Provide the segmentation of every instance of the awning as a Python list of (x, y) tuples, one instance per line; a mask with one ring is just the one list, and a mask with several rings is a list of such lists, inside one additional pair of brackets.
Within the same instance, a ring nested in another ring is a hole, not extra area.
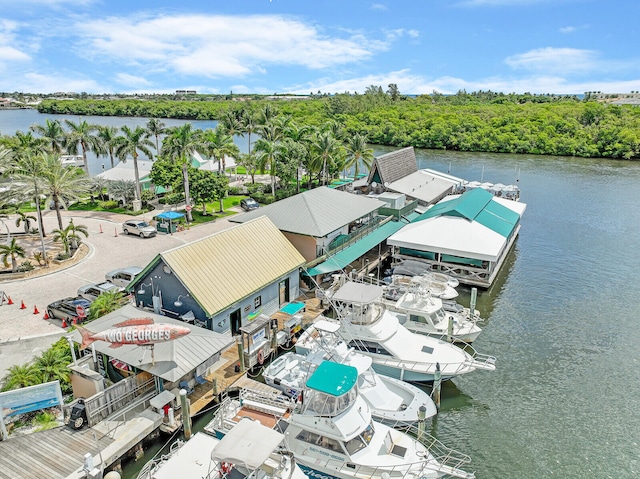
[(359, 258), (376, 246), (398, 231), (407, 224), (403, 222), (390, 221), (360, 240), (349, 246), (323, 262), (308, 270), (307, 275), (314, 276), (340, 270)]
[(185, 216), (183, 213), (179, 213), (174, 211), (167, 211), (156, 215), (156, 218), (163, 219), (167, 219), (172, 220), (182, 218)]

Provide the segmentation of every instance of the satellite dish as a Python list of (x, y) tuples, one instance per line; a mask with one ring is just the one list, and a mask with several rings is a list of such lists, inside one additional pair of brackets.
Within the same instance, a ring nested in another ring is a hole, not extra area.
[(377, 187), (377, 182), (373, 181), (371, 184), (371, 185), (373, 188)]
[(385, 188), (388, 188), (389, 186), (389, 182), (385, 182), (384, 185)]

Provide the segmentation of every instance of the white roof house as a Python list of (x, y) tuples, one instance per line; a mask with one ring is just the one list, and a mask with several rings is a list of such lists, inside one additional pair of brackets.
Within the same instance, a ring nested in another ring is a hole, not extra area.
[[(135, 181), (134, 164), (133, 160), (130, 159), (125, 162), (118, 163), (115, 167), (96, 175), (98, 177), (110, 181)], [(142, 160), (137, 160), (138, 166), (139, 178), (141, 181), (148, 176), (151, 171), (153, 163), (152, 161)]]

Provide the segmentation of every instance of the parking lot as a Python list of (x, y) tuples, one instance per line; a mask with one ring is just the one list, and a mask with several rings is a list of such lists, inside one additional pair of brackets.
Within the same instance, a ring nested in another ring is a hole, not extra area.
[[(234, 225), (226, 220), (221, 219), (170, 235), (159, 234), (151, 239), (122, 234), (122, 223), (131, 216), (92, 212), (64, 211), (63, 216), (64, 225), (72, 216), (76, 225), (86, 225), (90, 236), (82, 241), (91, 249), (85, 258), (71, 267), (38, 277), (0, 282), (0, 289), (14, 302), (11, 306), (5, 302), (0, 308), (0, 378), (11, 364), (15, 364), (18, 359), (10, 360), (9, 356), (12, 349), (20, 349), (22, 355), (27, 354), (32, 350), (38, 352), (63, 334), (60, 320), (43, 320), (47, 304), (56, 300), (76, 295), (78, 288), (89, 283), (103, 282), (106, 272), (122, 267), (135, 266), (143, 267), (159, 253), (205, 237)], [(54, 212), (46, 211), (44, 216), (45, 230), (49, 232), (58, 225)], [(40, 336), (42, 341), (32, 339), (27, 342), (23, 340)], [(8, 225), (15, 226), (15, 221), (7, 221)], [(23, 345), (9, 343), (11, 342), (24, 343)], [(20, 309), (23, 302), (26, 309)], [(33, 314), (36, 308), (39, 314)]]

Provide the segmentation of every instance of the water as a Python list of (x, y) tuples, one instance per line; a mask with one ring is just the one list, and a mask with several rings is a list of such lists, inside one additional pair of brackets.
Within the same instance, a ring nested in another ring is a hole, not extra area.
[[(636, 299), (640, 267), (640, 163), (618, 161), (518, 155), (478, 154), (417, 150), (419, 167), (428, 167), (468, 179), (513, 184), (518, 179), (522, 202), (527, 204), (519, 237), (492, 289), (479, 294), (477, 307), (488, 322), (476, 344), (477, 350), (498, 356), (496, 372), (477, 372), (444, 384), (442, 409), (431, 430), (443, 443), (472, 456), (471, 470), (475, 470), (478, 478), (605, 478), (628, 479), (640, 477), (640, 332)], [(7, 117), (25, 112), (0, 112), (0, 131), (7, 133), (21, 128), (5, 126)], [(93, 118), (118, 125), (134, 120), (144, 124), (146, 119)], [(44, 116), (29, 111), (30, 118), (20, 125), (44, 122)], [(135, 470), (127, 468), (125, 477), (135, 477)], [(376, 154), (392, 150), (377, 146)], [(468, 303), (468, 293), (462, 292), (462, 301)], [(157, 451), (153, 450), (144, 457), (149, 458)]]

